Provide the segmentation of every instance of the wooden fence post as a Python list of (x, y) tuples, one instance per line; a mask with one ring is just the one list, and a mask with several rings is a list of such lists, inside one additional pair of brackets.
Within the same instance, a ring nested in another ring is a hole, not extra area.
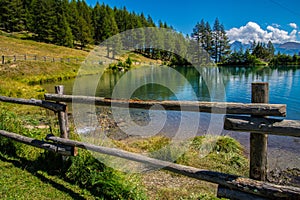
[[(256, 133), (250, 133), (250, 178), (257, 180), (264, 181), (266, 180), (267, 172), (267, 151), (268, 135)], [(269, 84), (267, 83), (252, 83), (252, 103), (269, 103)]]
[[(58, 112), (58, 117), (60, 129), (60, 135), (61, 133), (60, 137), (63, 138), (68, 139), (68, 127), (67, 129), (68, 124), (67, 113), (67, 109), (63, 112)], [(64, 86), (60, 85), (61, 86), (55, 86), (55, 93), (61, 95), (63, 95), (64, 90)], [(59, 103), (61, 102), (56, 102)]]
[(2, 55), (2, 64), (5, 64), (5, 57), (6, 56)]

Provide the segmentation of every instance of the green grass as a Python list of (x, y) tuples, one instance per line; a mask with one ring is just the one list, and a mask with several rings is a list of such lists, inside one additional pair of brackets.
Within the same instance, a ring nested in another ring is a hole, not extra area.
[[(130, 139), (114, 142), (118, 147), (128, 151), (146, 154), (147, 153), (152, 157), (169, 161), (174, 161), (179, 164), (187, 165), (193, 167), (226, 173), (244, 176), (248, 177), (249, 165), (249, 161), (244, 155), (242, 146), (237, 141), (230, 137), (224, 136), (201, 136), (193, 138), (189, 142), (189, 146), (185, 152), (181, 152), (181, 147), (179, 142), (177, 146), (170, 146), (171, 140), (168, 138), (160, 136), (156, 136), (146, 139)], [(145, 185), (146, 188), (151, 199), (219, 199), (215, 197), (216, 195), (217, 185), (210, 183), (196, 180), (166, 171), (162, 171), (157, 174), (154, 172), (148, 175), (144, 174), (148, 182), (154, 182), (154, 185)], [(164, 184), (160, 184), (165, 180), (169, 180)], [(182, 154), (182, 155), (178, 157), (178, 152)], [(174, 182), (177, 187), (174, 187)]]
[(78, 186), (65, 181), (57, 176), (50, 175), (42, 170), (35, 171), (35, 169), (26, 169), (29, 167), (23, 165), (21, 161), (12, 158), (8, 159), (0, 156), (0, 168), (1, 172), (0, 181), (0, 199), (30, 199), (34, 200), (49, 199), (96, 199), (87, 189), (83, 189)]
[(24, 55), (26, 54), (31, 55), (44, 56), (58, 58), (77, 58), (83, 60), (88, 54), (88, 52), (60, 46), (50, 44), (42, 43), (37, 42), (29, 40), (21, 40), (16, 38), (8, 37), (1, 35), (0, 36), (0, 55)]
[[(71, 199), (75, 197), (78, 199), (83, 199), (82, 197), (89, 199), (146, 199), (143, 187), (140, 186), (138, 177), (128, 175), (107, 167), (100, 162), (95, 158), (87, 150), (80, 150), (78, 156), (74, 157), (70, 157), (63, 163), (59, 155), (16, 142), (6, 138), (0, 137), (0, 170), (5, 176), (0, 176), (0, 199), (56, 199), (60, 196), (63, 197), (58, 199)], [(58, 136), (57, 122), (47, 122), (45, 116), (40, 115), (21, 117), (10, 111), (1, 109), (0, 114), (0, 129), (16, 133), (38, 139), (43, 139), (49, 133), (49, 129), (30, 128), (26, 128), (29, 124), (32, 128), (42, 123), (47, 123), (52, 126), (52, 133)], [(76, 139), (76, 135), (72, 134), (71, 138)], [(47, 116), (48, 120), (52, 116)], [(9, 186), (4, 184), (9, 182)], [(37, 190), (36, 194), (33, 190)]]

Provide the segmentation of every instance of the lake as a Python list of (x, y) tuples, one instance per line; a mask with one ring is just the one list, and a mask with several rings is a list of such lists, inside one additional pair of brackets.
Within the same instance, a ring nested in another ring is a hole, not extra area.
[[(300, 120), (300, 69), (283, 67), (275, 69), (271, 69), (267, 67), (257, 67), (253, 68), (241, 67), (200, 67), (196, 69), (192, 67), (177, 67), (173, 68), (154, 66), (148, 66), (131, 70), (128, 72), (105, 72), (101, 78), (97, 75), (80, 77), (75, 81), (79, 83), (74, 93), (84, 95), (94, 95), (104, 97), (149, 99), (158, 100), (184, 100), (217, 101), (232, 102), (251, 103), (251, 83), (256, 82), (269, 82), (270, 90), (270, 103), (279, 104), (287, 104), (287, 119)], [(300, 140), (292, 137), (269, 136), (269, 164), (270, 168), (300, 167)], [(249, 153), (249, 133), (239, 133), (220, 130), (224, 115), (219, 115), (201, 114), (197, 135), (208, 134), (206, 133), (214, 134), (229, 135), (239, 140), (246, 148), (246, 153)], [(167, 115), (166, 123), (159, 131), (171, 137), (178, 130), (178, 124), (182, 118), (180, 112), (170, 111)], [(65, 94), (72, 94), (73, 91), (74, 79), (55, 84), (61, 84), (65, 86)], [(185, 113), (185, 118), (189, 121), (195, 117), (195, 113)], [(49, 92), (53, 92), (54, 84), (44, 85)], [(97, 91), (90, 90), (90, 85), (95, 85), (97, 82)]]

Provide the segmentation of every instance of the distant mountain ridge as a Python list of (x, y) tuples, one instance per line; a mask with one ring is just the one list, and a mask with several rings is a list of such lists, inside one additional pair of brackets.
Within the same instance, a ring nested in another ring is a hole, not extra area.
[[(300, 53), (300, 43), (296, 42), (285, 42), (287, 43), (279, 44), (273, 44), (275, 48), (275, 53), (279, 53), (280, 52), (282, 54), (294, 55), (295, 54), (299, 55)], [(231, 50), (234, 51), (239, 51), (240, 49), (245, 50), (251, 47), (251, 44), (244, 44), (238, 41), (234, 41), (231, 45)]]

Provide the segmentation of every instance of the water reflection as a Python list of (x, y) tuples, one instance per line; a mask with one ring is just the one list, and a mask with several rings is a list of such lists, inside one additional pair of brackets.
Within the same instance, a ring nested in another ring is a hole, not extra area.
[[(296, 119), (300, 120), (300, 112), (298, 108), (300, 101), (300, 70), (296, 68), (281, 68), (273, 69), (266, 67), (201, 67), (198, 70), (192, 67), (175, 67), (174, 69), (180, 73), (185, 79), (172, 76), (171, 69), (162, 71), (161, 67), (153, 66), (149, 66), (140, 69), (143, 70), (134, 70), (128, 75), (127, 79), (128, 83), (123, 82), (122, 88), (119, 92), (121, 97), (126, 95), (129, 86), (138, 82), (139, 86), (131, 96), (133, 98), (144, 99), (167, 100), (194, 100), (193, 94), (196, 93), (197, 100), (204, 101), (220, 101), (235, 102), (250, 103), (251, 99), (251, 82), (270, 82), (270, 103), (287, 104), (288, 119)], [(93, 95), (105, 97), (111, 97), (115, 86), (126, 72), (105, 72), (101, 78), (97, 75), (80, 77), (80, 82), (83, 82), (82, 86), (78, 86), (82, 95)], [(74, 81), (71, 80), (59, 83), (65, 85), (65, 92), (71, 95)], [(95, 79), (99, 80), (96, 92), (89, 89), (88, 85), (93, 83)], [(53, 92), (54, 84), (44, 85), (48, 91)], [(159, 80), (160, 84), (156, 84), (154, 80)]]

